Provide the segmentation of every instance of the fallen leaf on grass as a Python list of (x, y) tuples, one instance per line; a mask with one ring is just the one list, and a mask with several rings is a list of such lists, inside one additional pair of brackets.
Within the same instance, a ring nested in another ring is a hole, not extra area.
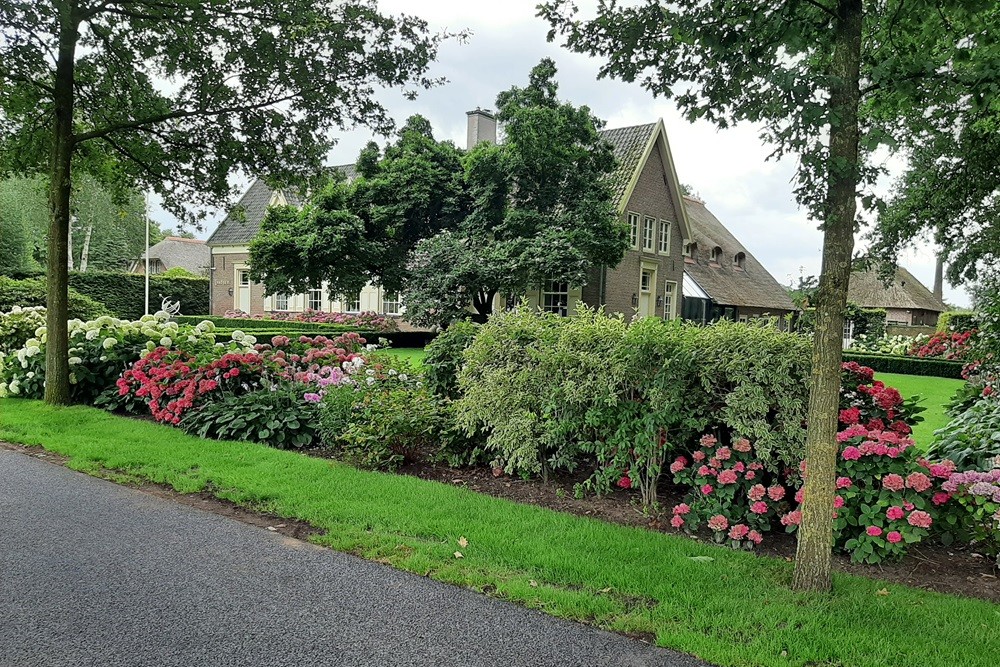
[(607, 594), (611, 592), (612, 590), (612, 588), (611, 587), (607, 587), (599, 590), (600, 593)]
[(689, 559), (696, 562), (710, 562), (714, 561), (714, 557), (706, 556), (690, 556)]
[(875, 594), (881, 596), (889, 596), (889, 592), (886, 588), (882, 588), (884, 589), (877, 590)]
[(530, 579), (529, 584), (531, 587), (538, 587), (538, 585), (537, 581), (533, 580), (531, 580)]
[(463, 536), (461, 536), (458, 541), (459, 546), (463, 548), (464, 548), (468, 546), (468, 540)]
[(456, 551), (455, 553), (454, 551), (454, 556), (456, 559), (460, 559), (464, 558), (464, 556), (460, 551)]

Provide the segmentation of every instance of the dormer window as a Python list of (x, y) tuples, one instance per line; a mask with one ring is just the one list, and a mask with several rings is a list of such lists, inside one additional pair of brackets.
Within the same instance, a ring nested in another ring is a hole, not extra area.
[(739, 269), (745, 270), (745, 266), (746, 256), (744, 252), (738, 252), (734, 258), (734, 266)]
[(717, 246), (712, 249), (711, 254), (711, 262), (715, 263), (719, 263), (722, 255), (722, 247)]
[(683, 248), (683, 254), (685, 257), (689, 257), (693, 258), (697, 250), (697, 243), (693, 241), (685, 241)]

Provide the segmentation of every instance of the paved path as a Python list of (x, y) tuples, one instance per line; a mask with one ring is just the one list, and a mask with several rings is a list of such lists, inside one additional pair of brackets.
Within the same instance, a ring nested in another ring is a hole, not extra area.
[(166, 666), (394, 666), (645, 666), (695, 667), (696, 661), (609, 633), (582, 626), (275, 534), (263, 529), (91, 477), (21, 454), (0, 448), (0, 667)]

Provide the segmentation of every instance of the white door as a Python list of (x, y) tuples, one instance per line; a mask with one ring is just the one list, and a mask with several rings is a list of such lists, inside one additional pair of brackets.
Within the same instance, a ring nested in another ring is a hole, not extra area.
[(640, 275), (640, 289), (638, 313), (639, 317), (645, 317), (652, 316), (655, 312), (655, 284), (656, 274), (655, 270), (643, 268)]
[(246, 313), (250, 313), (250, 282), (248, 270), (238, 270), (238, 309)]

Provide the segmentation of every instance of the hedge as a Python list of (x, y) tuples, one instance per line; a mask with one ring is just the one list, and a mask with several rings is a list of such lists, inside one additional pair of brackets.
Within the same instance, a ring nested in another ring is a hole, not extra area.
[(938, 332), (955, 331), (967, 331), (976, 327), (977, 314), (975, 312), (963, 311), (947, 311), (940, 314), (936, 328)]
[(938, 359), (931, 359), (915, 357), (851, 352), (845, 351), (843, 355), (844, 361), (855, 361), (878, 372), (895, 373), (911, 375), (939, 377), (943, 378), (962, 379), (963, 362)]
[[(46, 283), (41, 279), (16, 280), (0, 275), (0, 312), (6, 312), (11, 310), (13, 306), (47, 306)], [(108, 309), (102, 303), (82, 294), (74, 289), (70, 288), (68, 298), (69, 317), (88, 320), (108, 314)]]
[[(134, 320), (139, 318), (145, 313), (144, 304), (145, 276), (139, 273), (89, 272), (70, 272), (69, 285), (82, 293), (105, 304), (112, 314), (123, 319)], [(209, 312), (209, 280), (205, 278), (168, 278), (152, 274), (150, 278), (150, 312), (159, 311), (164, 298), (180, 302), (182, 313)]]
[[(242, 327), (232, 328), (217, 328), (215, 332), (217, 336), (228, 337), (237, 329), (258, 339), (258, 342), (265, 343), (272, 337), (280, 335), (295, 338), (302, 336), (314, 337), (318, 335), (324, 335), (331, 337), (350, 331), (355, 331), (371, 343), (375, 343), (380, 339), (386, 339), (392, 348), (423, 348), (436, 335), (430, 332), (418, 331), (371, 332), (354, 329), (347, 329), (336, 331), (309, 331), (298, 329), (275, 330), (271, 329), (259, 330)], [(194, 318), (199, 321), (209, 318)], [(189, 324), (190, 319), (185, 318)]]
[(271, 332), (275, 335), (289, 331), (305, 333), (340, 333), (350, 331), (359, 331), (358, 327), (342, 324), (303, 322), (291, 320), (276, 320), (241, 318), (227, 318), (219, 316), (208, 316), (186, 315), (175, 318), (178, 323), (195, 325), (206, 320), (213, 322), (220, 329), (237, 329), (248, 332), (266, 331)]

